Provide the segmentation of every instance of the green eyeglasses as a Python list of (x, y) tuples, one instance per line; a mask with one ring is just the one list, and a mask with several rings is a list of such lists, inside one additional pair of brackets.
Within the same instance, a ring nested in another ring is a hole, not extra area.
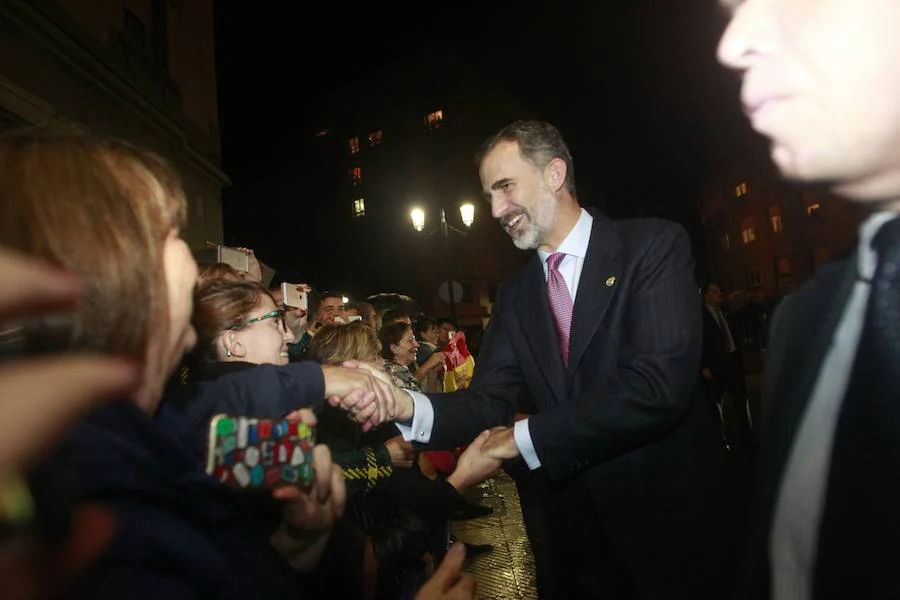
[(281, 329), (284, 329), (283, 314), (285, 313), (281, 310), (275, 310), (255, 318), (250, 319), (243, 323), (230, 327), (229, 330), (241, 330), (257, 322), (270, 319), (277, 319), (277, 323)]

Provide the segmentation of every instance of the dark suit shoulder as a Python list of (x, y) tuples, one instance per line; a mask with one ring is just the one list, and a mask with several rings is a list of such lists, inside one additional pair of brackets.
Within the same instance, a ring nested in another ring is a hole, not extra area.
[(621, 219), (610, 221), (623, 240), (633, 239), (650, 241), (657, 238), (670, 239), (682, 236), (687, 237), (686, 229), (680, 224), (674, 221), (660, 218), (633, 218), (629, 219)]
[(800, 316), (806, 314), (816, 318), (820, 318), (820, 313), (830, 302), (835, 293), (838, 286), (846, 275), (848, 269), (852, 269), (856, 260), (855, 252), (840, 259), (829, 262), (822, 266), (812, 278), (800, 286), (792, 293), (784, 297), (777, 307), (773, 319), (779, 320), (779, 327), (788, 328), (797, 321), (782, 316), (793, 314)]

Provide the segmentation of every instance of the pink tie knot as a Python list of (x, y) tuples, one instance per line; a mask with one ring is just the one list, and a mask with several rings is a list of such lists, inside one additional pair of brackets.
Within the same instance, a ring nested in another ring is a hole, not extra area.
[(548, 270), (549, 269), (556, 271), (558, 268), (562, 260), (565, 258), (566, 254), (557, 252), (550, 255), (547, 259)]

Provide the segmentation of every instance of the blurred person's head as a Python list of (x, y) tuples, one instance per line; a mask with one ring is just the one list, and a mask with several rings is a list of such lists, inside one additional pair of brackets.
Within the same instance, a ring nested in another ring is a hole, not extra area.
[(446, 318), (441, 318), (437, 320), (438, 332), (438, 346), (443, 347), (449, 343), (450, 335), (457, 329), (452, 319)]
[(270, 289), (269, 292), (278, 307), (283, 313), (283, 317), (285, 324), (296, 339), (300, 339), (307, 322), (307, 311), (299, 307), (287, 306), (284, 302), (282, 291), (280, 286), (275, 288)]
[(335, 292), (323, 292), (319, 301), (317, 313), (315, 321), (318, 326), (334, 323), (336, 317), (345, 317), (343, 295)]
[(245, 279), (242, 273), (227, 263), (207, 263), (199, 266), (197, 285), (201, 285), (210, 280), (216, 280), (223, 279), (233, 281), (240, 281)]
[(376, 310), (372, 304), (368, 302), (357, 302), (358, 315), (362, 317), (362, 322), (370, 327), (374, 330), (378, 330), (378, 322)]
[(400, 365), (407, 366), (415, 362), (417, 349), (419, 345), (410, 325), (401, 321), (383, 326), (379, 333), (379, 337), (382, 347), (381, 352), (383, 357)]
[(328, 365), (339, 365), (348, 360), (356, 360), (370, 363), (381, 364), (381, 345), (373, 329), (361, 322), (357, 321), (344, 325), (336, 323), (324, 326), (312, 338), (307, 356), (312, 360)]
[(435, 320), (428, 317), (421, 317), (416, 321), (415, 328), (417, 338), (436, 346), (438, 343), (439, 333), (439, 329)]
[(295, 339), (293, 334), (284, 324), (282, 314), (268, 290), (257, 282), (217, 280), (199, 286), (195, 295), (193, 322), (198, 334), (197, 354), (200, 360), (208, 363), (221, 362), (241, 362), (283, 365), (289, 362), (287, 344)]
[(824, 182), (845, 197), (861, 202), (890, 205), (896, 210), (900, 196), (900, 84), (900, 62), (894, 58), (900, 54), (900, 38), (896, 31), (900, 18), (900, 4), (894, 0), (748, 0), (741, 2), (731, 0), (722, 2), (732, 17), (717, 49), (720, 63), (738, 72), (742, 80), (741, 100), (754, 130), (770, 139), (772, 161), (787, 178), (805, 182)]
[(399, 322), (411, 325), (411, 317), (407, 311), (400, 309), (389, 309), (382, 314), (382, 328), (388, 325)]
[(713, 308), (718, 308), (722, 306), (724, 301), (724, 296), (721, 288), (719, 284), (715, 282), (711, 282), (702, 287), (702, 295), (706, 304)]
[(82, 350), (132, 357), (143, 365), (142, 383), (133, 400), (146, 412), (155, 413), (165, 384), (184, 353), (194, 345), (196, 337), (190, 321), (197, 267), (191, 251), (180, 236), (186, 222), (186, 201), (178, 176), (162, 158), (118, 140), (97, 136), (67, 128), (36, 127), (12, 131), (0, 136), (0, 202), (5, 216), (0, 222), (0, 238), (8, 247), (64, 267), (86, 282), (86, 294), (69, 316), (37, 320), (26, 329), (27, 344), (43, 351)]

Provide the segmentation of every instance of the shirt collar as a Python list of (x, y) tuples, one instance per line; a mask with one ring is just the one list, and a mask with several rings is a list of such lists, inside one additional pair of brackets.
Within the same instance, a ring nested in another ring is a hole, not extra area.
[(858, 273), (863, 280), (870, 280), (874, 275), (877, 262), (877, 254), (871, 246), (872, 240), (883, 225), (894, 218), (898, 218), (898, 213), (891, 211), (880, 211), (870, 216), (860, 225), (859, 230)]
[[(590, 240), (593, 218), (584, 208), (581, 208), (580, 217), (570, 232), (556, 250), (555, 252), (578, 257), (584, 259), (586, 255)], [(538, 254), (543, 264), (546, 264), (547, 259), (553, 252), (538, 249)]]

